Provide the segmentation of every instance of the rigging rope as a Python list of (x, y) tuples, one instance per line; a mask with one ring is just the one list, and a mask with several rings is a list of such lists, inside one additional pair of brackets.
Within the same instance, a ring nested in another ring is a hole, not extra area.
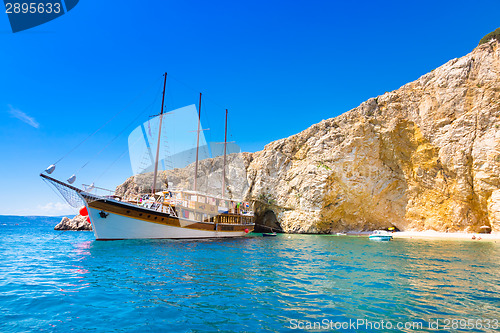
[(53, 184), (44, 178), (41, 179), (48, 184), (52, 191), (64, 201), (67, 201), (61, 193), (57, 191), (51, 186)]
[[(129, 148), (128, 146), (120, 155), (120, 156), (111, 163), (100, 175), (96, 178), (94, 182), (96, 183), (101, 177), (109, 171), (114, 164), (122, 158), (128, 152)], [(143, 138), (139, 137), (138, 137), (135, 142), (131, 145), (131, 147), (133, 146)]]
[(157, 84), (156, 80), (154, 83), (147, 87), (141, 92), (128, 104), (114, 115), (111, 118), (95, 131), (78, 144), (64, 155), (55, 162), (54, 165), (58, 163), (74, 151), (93, 136), (101, 130), (115, 118), (129, 107), (147, 91), (155, 84)]
[[(130, 102), (123, 108), (116, 113), (101, 126), (54, 163), (55, 165), (73, 152), (97, 133), (100, 131), (113, 120), (126, 110), (156, 84), (158, 80), (157, 80), (142, 91)], [(112, 144), (117, 139), (146, 112), (157, 102), (159, 96), (160, 89), (155, 96), (154, 101), (141, 112), (122, 130), (100, 150), (81, 166), (75, 174), (77, 174)], [(100, 179), (111, 167), (127, 153), (128, 147), (122, 154), (107, 167), (103, 173), (97, 177), (96, 181)], [(197, 92), (197, 90), (185, 83), (170, 75), (168, 76), (170, 78), (184, 86), (190, 90)], [(213, 104), (221, 108), (224, 108), (212, 99), (204, 95), (203, 99), (208, 100)], [(209, 118), (203, 113), (204, 117), (203, 118), (209, 122)], [(210, 106), (205, 104), (205, 108), (210, 109)], [(207, 133), (211, 140), (212, 138), (211, 133)], [(173, 96), (171, 96), (171, 97), (173, 101)], [(211, 153), (209, 150), (209, 156)]]
[(112, 139), (97, 153), (93, 156), (76, 172), (74, 173), (76, 174), (84, 168), (93, 160), (98, 156), (108, 147), (119, 137), (132, 125), (147, 111), (155, 104), (158, 98), (158, 94), (156, 94), (156, 96), (153, 102), (149, 105), (141, 112), (121, 131)]
[(66, 229), (68, 230), (65, 230), (60, 233), (51, 239), (49, 240), (53, 240), (57, 238), (63, 234), (64, 233), (70, 230), (71, 229)]

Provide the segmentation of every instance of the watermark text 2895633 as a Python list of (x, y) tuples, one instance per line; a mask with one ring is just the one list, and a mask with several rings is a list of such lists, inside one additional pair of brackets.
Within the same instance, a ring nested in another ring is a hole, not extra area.
[(49, 3), (51, 2), (43, 3), (37, 3), (39, 4), (33, 2), (29, 3), (21, 3), (17, 2), (13, 3), (9, 2), (5, 3), (6, 9), (6, 14), (23, 14), (32, 13), (30, 14), (38, 13), (42, 14), (45, 13), (49, 14), (53, 12), (57, 14), (61, 12), (61, 3)]
[(13, 33), (32, 28), (45, 23), (63, 15), (76, 6), (79, 0), (4, 0), (5, 8), (5, 12), (9, 19)]
[(420, 330), (424, 329), (433, 330), (443, 330), (447, 331), (452, 330), (476, 330), (489, 329), (498, 330), (500, 327), (500, 323), (498, 319), (489, 319), (485, 318), (471, 319), (464, 319), (452, 318), (424, 320), (406, 321), (370, 320), (362, 318), (337, 321), (324, 318), (325, 319), (315, 321), (290, 319), (288, 328), (294, 330), (334, 330), (338, 331), (345, 330), (383, 331)]

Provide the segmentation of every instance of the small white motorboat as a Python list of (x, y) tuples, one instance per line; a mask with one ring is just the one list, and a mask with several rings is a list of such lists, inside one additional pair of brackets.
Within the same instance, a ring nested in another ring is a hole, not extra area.
[(369, 237), (370, 240), (383, 241), (389, 241), (393, 239), (393, 238), (392, 234), (387, 231), (383, 230), (375, 230)]

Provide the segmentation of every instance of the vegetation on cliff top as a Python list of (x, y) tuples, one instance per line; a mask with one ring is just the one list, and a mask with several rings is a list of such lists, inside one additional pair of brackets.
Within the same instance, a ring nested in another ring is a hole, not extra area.
[(497, 28), (497, 29), (490, 33), (484, 36), (480, 41), (478, 45), (480, 45), (489, 41), (492, 39), (495, 39), (500, 42), (500, 28)]

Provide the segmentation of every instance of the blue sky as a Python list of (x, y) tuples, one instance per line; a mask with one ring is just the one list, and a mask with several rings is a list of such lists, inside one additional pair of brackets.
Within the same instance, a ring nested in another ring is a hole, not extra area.
[(66, 206), (38, 176), (41, 171), (64, 155), (118, 112), (122, 112), (101, 131), (59, 163), (54, 176), (65, 180), (90, 159), (90, 163), (78, 173), (77, 184), (90, 183), (98, 178), (102, 187), (113, 188), (132, 174), (127, 155), (102, 176), (101, 173), (126, 150), (128, 132), (118, 137), (98, 157), (93, 156), (138, 116), (137, 125), (160, 110), (160, 100), (150, 106), (158, 95), (163, 71), (168, 71), (167, 109), (196, 103), (199, 90), (204, 94), (202, 117), (209, 141), (223, 141), (224, 107), (229, 109), (229, 135), (246, 151), (258, 151), (271, 141), (292, 135), (323, 119), (334, 117), (355, 107), (367, 99), (398, 88), (450, 60), (467, 54), (476, 46), (481, 37), (500, 26), (500, 2), (496, 0), (462, 1), (271, 1), (157, 1), (137, 2), (82, 0), (72, 11), (52, 21), (29, 30), (12, 34), (6, 13), (0, 13), (0, 152), (2, 159), (0, 165), (0, 214), (33, 215), (59, 215), (74, 212)]

